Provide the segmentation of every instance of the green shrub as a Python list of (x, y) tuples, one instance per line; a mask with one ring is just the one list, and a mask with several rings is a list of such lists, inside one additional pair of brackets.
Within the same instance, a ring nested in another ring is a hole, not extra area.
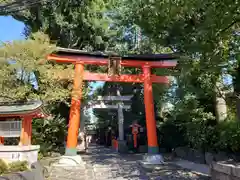
[(43, 119), (45, 120), (39, 119), (34, 119), (33, 124), (33, 132), (32, 143), (35, 144), (39, 144), (40, 146), (40, 151), (44, 157), (45, 156), (50, 152), (59, 152), (60, 147), (64, 147), (64, 144), (67, 133), (67, 128), (66, 124), (65, 119), (57, 117), (56, 117), (52, 119)]
[(38, 160), (44, 159), (42, 158), (44, 157), (43, 153), (39, 152), (38, 155)]
[(8, 164), (8, 163), (1, 159), (0, 160), (0, 175), (8, 173), (19, 172), (28, 170), (28, 162), (26, 161), (19, 161), (13, 162)]
[(228, 122), (224, 122), (219, 124), (217, 127), (219, 130), (220, 131), (219, 140), (217, 144), (217, 145), (221, 150), (225, 151), (238, 152), (240, 151), (240, 123), (237, 121), (230, 121)]
[(192, 148), (204, 151), (222, 151), (234, 153), (240, 151), (240, 122), (236, 121), (232, 121), (220, 122), (216, 124), (212, 124), (208, 121), (198, 120), (191, 122), (178, 122), (169, 120), (168, 122), (164, 122), (161, 126), (160, 130), (161, 134), (160, 143), (162, 147), (170, 147), (174, 148), (174, 147), (187, 145)]
[(0, 175), (8, 172), (8, 165), (4, 160), (0, 159)]
[(9, 172), (15, 172), (24, 171), (28, 170), (28, 162), (26, 161), (15, 161), (17, 162), (13, 162), (9, 164)]
[(219, 134), (218, 130), (215, 125), (208, 125), (210, 124), (206, 121), (193, 121), (195, 122), (190, 122), (185, 124), (186, 130), (185, 137), (189, 147), (203, 151), (214, 151), (218, 149), (217, 143), (219, 142)]
[(173, 120), (169, 120), (162, 123), (161, 124), (159, 128), (159, 141), (160, 147), (165, 148), (169, 151), (177, 147), (186, 145), (186, 142), (184, 138), (184, 128), (181, 128), (177, 122)]
[(212, 151), (217, 151), (219, 150), (218, 141), (219, 143), (220, 133), (219, 128), (216, 126), (212, 126), (206, 125), (205, 136), (207, 137), (205, 138), (206, 140), (202, 149), (205, 151), (209, 152)]

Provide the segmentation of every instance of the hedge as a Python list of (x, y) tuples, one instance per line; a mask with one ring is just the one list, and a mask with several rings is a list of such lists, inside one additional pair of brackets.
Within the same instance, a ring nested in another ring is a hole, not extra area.
[(236, 153), (240, 151), (240, 123), (237, 121), (232, 121), (220, 122), (214, 125), (206, 121), (180, 122), (176, 120), (168, 120), (160, 125), (159, 129), (160, 133), (159, 143), (161, 147), (169, 150), (169, 151), (177, 147), (183, 146), (187, 146), (191, 148), (207, 152), (212, 151), (216, 152), (221, 151), (233, 153)]

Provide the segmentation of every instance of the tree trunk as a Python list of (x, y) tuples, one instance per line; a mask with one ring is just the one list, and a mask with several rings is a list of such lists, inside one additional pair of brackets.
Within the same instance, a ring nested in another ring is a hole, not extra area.
[(240, 99), (238, 97), (236, 100), (236, 107), (237, 115), (236, 113), (237, 117), (237, 118), (240, 122)]
[(240, 63), (239, 61), (238, 66), (235, 70), (235, 73), (233, 75), (233, 81), (234, 91), (234, 95), (235, 93), (237, 97), (236, 98), (236, 108), (237, 112), (236, 113), (238, 121), (240, 121)]
[(216, 94), (216, 100), (215, 98), (216, 102), (215, 101), (216, 105), (216, 115), (217, 121), (222, 121), (226, 120), (227, 116), (227, 106), (225, 98), (225, 93), (222, 88), (223, 84), (222, 85), (222, 81), (220, 78), (220, 80), (216, 82), (216, 86), (215, 90)]

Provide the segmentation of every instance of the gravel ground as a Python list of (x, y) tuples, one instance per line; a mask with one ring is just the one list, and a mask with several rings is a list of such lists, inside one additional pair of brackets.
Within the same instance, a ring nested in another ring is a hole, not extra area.
[(109, 149), (103, 147), (95, 146), (90, 146), (88, 153), (81, 155), (86, 164), (85, 166), (77, 167), (50, 167), (49, 172), (50, 176), (46, 179), (53, 180), (105, 180), (110, 179), (119, 180), (123, 179), (136, 180), (173, 180), (207, 180), (211, 178), (201, 175), (179, 167), (169, 163), (163, 165), (143, 167), (140, 163), (141, 158), (142, 160), (142, 155), (121, 155), (116, 153)]

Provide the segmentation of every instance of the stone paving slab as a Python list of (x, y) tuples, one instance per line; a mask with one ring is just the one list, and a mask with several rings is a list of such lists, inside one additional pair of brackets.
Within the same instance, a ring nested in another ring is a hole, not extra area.
[(102, 147), (91, 146), (89, 149), (89, 153), (83, 154), (81, 155), (83, 159), (86, 163), (85, 168), (81, 167), (50, 167), (50, 176), (46, 179), (51, 180), (127, 180), (125, 179), (134, 180), (206, 180), (210, 179), (209, 177), (200, 175), (185, 169), (167, 163), (163, 165), (144, 167), (139, 163), (143, 156), (133, 155), (121, 155), (109, 149)]

